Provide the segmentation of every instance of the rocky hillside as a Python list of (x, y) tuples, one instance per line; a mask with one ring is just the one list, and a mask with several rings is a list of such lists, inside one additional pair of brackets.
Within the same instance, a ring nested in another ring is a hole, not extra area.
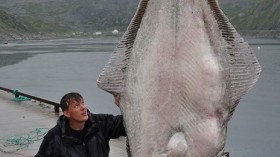
[(242, 32), (249, 34), (257, 34), (263, 36), (272, 36), (270, 37), (276, 36), (280, 37), (280, 1), (278, 0), (248, 0), (244, 2), (243, 0), (237, 0), (233, 1), (228, 0), (224, 0), (221, 4), (225, 13), (227, 14), (231, 22), (235, 25), (236, 29)]
[[(15, 36), (20, 36), (20, 34), (31, 34), (35, 32), (42, 35), (58, 35), (73, 34), (73, 32), (81, 32), (112, 31), (114, 28), (120, 31), (124, 31), (129, 23), (134, 14), (140, 0), (58, 0), (21, 0), (17, 1), (11, 0), (0, 0), (1, 19), (0, 22), (0, 37)], [(221, 7), (236, 28), (243, 33), (255, 34), (264, 33), (269, 33), (275, 36), (279, 35), (280, 27), (280, 0), (219, 0)]]
[(24, 35), (21, 33), (26, 32), (32, 33), (32, 29), (31, 26), (25, 25), (24, 22), (20, 21), (19, 19), (12, 15), (7, 14), (5, 11), (0, 10), (0, 31), (1, 37), (0, 35), (0, 40), (17, 38), (20, 38)]
[[(22, 17), (25, 21), (32, 24), (38, 31), (42, 32), (53, 31), (60, 32), (72, 30), (84, 32), (93, 31), (118, 29), (119, 30), (124, 30), (127, 26), (131, 19), (135, 11), (138, 4), (138, 0), (82, 0), (22, 0), (14, 2), (9, 0), (0, 0), (0, 6), (4, 9), (9, 13), (18, 17)], [(58, 27), (60, 26), (64, 28), (64, 29)]]

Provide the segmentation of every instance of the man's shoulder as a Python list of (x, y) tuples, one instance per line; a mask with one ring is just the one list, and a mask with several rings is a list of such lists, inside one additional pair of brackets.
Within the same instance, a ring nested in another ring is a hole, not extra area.
[(45, 138), (50, 139), (57, 135), (60, 135), (61, 133), (61, 131), (60, 126), (56, 125), (48, 131), (45, 137)]
[(124, 121), (123, 120), (123, 119), (122, 115), (118, 115), (106, 114), (94, 114), (92, 113), (90, 117), (91, 120), (89, 120), (93, 123), (94, 123), (99, 126), (100, 125), (110, 124), (114, 124), (120, 122)]
[(122, 115), (118, 115), (108, 114), (101, 114), (103, 113), (99, 114), (91, 113), (91, 117), (96, 120), (99, 120), (111, 118), (122, 117)]
[(90, 116), (91, 119), (97, 122), (98, 121), (105, 119), (107, 116), (106, 114), (101, 114), (91, 113)]

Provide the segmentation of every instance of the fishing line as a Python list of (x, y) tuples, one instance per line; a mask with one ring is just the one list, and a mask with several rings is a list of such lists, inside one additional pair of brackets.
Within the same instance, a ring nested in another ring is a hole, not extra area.
[(32, 131), (31, 130), (28, 134), (22, 135), (12, 136), (0, 139), (0, 152), (7, 154), (11, 154), (16, 152), (24, 148), (26, 148), (31, 144), (32, 144), (36, 141), (41, 140), (44, 136), (49, 130), (48, 128), (37, 128)]

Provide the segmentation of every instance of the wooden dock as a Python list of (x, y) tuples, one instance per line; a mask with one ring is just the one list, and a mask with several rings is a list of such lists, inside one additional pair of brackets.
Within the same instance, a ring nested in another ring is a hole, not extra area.
[[(37, 101), (32, 100), (30, 101), (12, 101), (13, 95), (4, 91), (0, 91), (0, 127), (1, 125), (0, 134), (0, 157), (33, 157), (37, 152), (42, 141), (43, 135), (51, 128), (55, 125), (58, 118), (58, 115), (54, 113), (54, 107), (49, 105), (43, 104)], [(125, 144), (124, 137), (119, 139), (113, 140), (110, 141), (110, 157), (126, 157)]]

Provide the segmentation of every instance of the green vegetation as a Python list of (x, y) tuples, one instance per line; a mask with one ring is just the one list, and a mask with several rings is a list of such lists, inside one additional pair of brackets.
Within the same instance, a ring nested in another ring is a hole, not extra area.
[(13, 16), (8, 14), (4, 11), (0, 10), (0, 31), (3, 32), (7, 32), (15, 34), (20, 34), (22, 32), (32, 32), (32, 27), (27, 24), (25, 24), (19, 19)]
[(55, 11), (52, 15), (51, 11), (50, 13), (47, 13), (43, 12), (45, 8), (41, 4), (37, 3), (28, 3), (24, 5), (23, 8), (25, 11), (27, 16), (22, 16), (21, 19), (26, 23), (27, 23), (33, 27), (35, 32), (46, 33), (64, 34), (65, 33), (71, 31), (71, 30), (68, 26), (62, 25), (61, 25), (56, 21), (55, 21), (48, 17), (51, 16), (55, 15)]
[(280, 0), (246, 0), (245, 2), (240, 0), (232, 0), (234, 1), (224, 0), (222, 7), (225, 13), (229, 18), (231, 22), (239, 32), (246, 35), (253, 36), (263, 37), (280, 38)]
[(279, 30), (280, 32), (280, 1), (278, 0), (251, 0), (246, 2), (249, 3), (249, 6), (244, 6), (242, 2), (237, 2), (233, 5), (226, 5), (226, 4), (223, 6), (225, 14), (229, 16), (231, 21), (234, 25), (235, 25), (238, 30), (245, 31), (249, 31), (256, 30), (254, 31), (269, 30)]
[(23, 21), (32, 27), (34, 32), (41, 33), (48, 33), (63, 34), (68, 32), (72, 30), (70, 28), (66, 26), (62, 26), (57, 23), (53, 21), (48, 20), (48, 19), (32, 17), (21, 17), (22, 21)]

